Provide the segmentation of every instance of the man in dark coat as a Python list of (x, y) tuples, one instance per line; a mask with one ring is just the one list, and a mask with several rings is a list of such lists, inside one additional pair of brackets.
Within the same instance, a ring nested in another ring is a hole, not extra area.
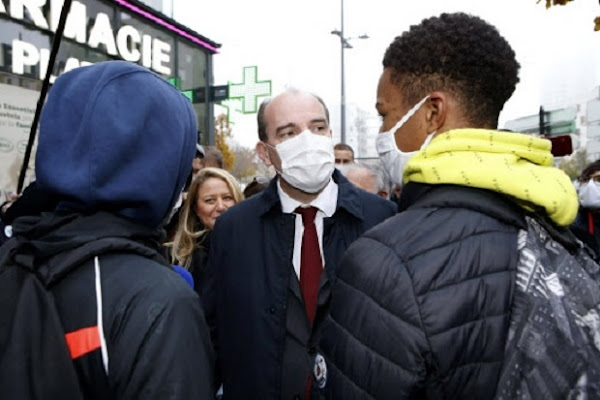
[[(311, 94), (290, 90), (261, 105), (258, 115), (259, 137), (257, 152), (266, 165), (275, 167), (277, 176), (264, 191), (231, 208), (217, 220), (212, 238), (209, 261), (215, 292), (207, 297), (216, 300), (210, 320), (215, 322), (216, 346), (225, 399), (296, 399), (310, 397), (311, 379), (320, 325), (328, 310), (331, 287), (335, 280), (337, 266), (342, 253), (359, 235), (397, 212), (395, 204), (354, 187), (335, 168), (328, 112), (321, 99)], [(314, 223), (305, 222), (300, 214), (308, 209), (314, 210)], [(311, 239), (316, 246), (310, 256), (306, 254)]]
[(567, 175), (554, 167), (549, 140), (496, 130), (499, 113), (518, 83), (518, 65), (512, 48), (494, 27), (479, 18), (459, 13), (428, 18), (396, 38), (387, 49), (377, 92), (377, 109), (382, 117), (382, 131), (377, 140), (377, 150), (393, 181), (404, 181), (399, 213), (365, 234), (350, 247), (342, 259), (333, 295), (330, 317), (323, 325), (321, 370), (327, 369), (318, 383), (332, 399), (493, 399), (504, 361), (519, 254), (517, 243), (519, 232), (526, 228), (526, 214), (547, 222), (553, 231), (566, 233), (577, 212), (577, 196)]
[[(190, 171), (196, 135), (196, 117), (190, 102), (167, 81), (145, 68), (129, 62), (110, 61), (79, 68), (62, 75), (55, 82), (42, 112), (36, 162), (37, 184), (41, 192), (49, 194), (57, 201), (56, 209), (13, 220), (13, 238), (2, 247), (2, 255), (12, 258), (6, 265), (23, 264), (36, 271), (54, 298), (83, 399), (208, 399), (214, 396), (212, 371), (213, 355), (208, 330), (198, 296), (170, 266), (161, 254), (160, 244), (164, 236), (163, 224), (177, 200)], [(44, 376), (21, 376), (23, 382), (35, 382)], [(37, 324), (35, 320), (20, 319), (21, 323)]]

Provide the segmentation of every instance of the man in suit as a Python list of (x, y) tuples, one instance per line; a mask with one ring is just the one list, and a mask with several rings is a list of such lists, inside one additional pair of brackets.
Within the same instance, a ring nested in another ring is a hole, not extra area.
[(203, 295), (210, 311), (209, 322), (213, 326), (225, 396), (229, 399), (292, 399), (309, 398), (314, 360), (320, 325), (328, 311), (331, 291), (338, 262), (346, 248), (366, 230), (396, 213), (395, 204), (356, 188), (334, 169), (334, 158), (328, 110), (320, 98), (311, 94), (291, 89), (262, 104), (258, 113), (259, 141), (255, 149), (265, 165), (275, 167), (277, 175), (264, 191), (231, 208), (216, 221), (208, 264), (213, 278), (212, 290)]

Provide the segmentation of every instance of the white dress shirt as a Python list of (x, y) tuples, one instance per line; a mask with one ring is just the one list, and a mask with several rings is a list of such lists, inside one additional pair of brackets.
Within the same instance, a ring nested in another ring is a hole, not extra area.
[(330, 217), (335, 213), (337, 204), (338, 192), (338, 186), (331, 178), (330, 181), (320, 194), (309, 204), (304, 204), (292, 198), (283, 191), (278, 180), (277, 185), (278, 193), (281, 204), (283, 213), (295, 214), (295, 232), (293, 256), (293, 264), (296, 275), (299, 280), (301, 263), (301, 250), (302, 238), (304, 229), (301, 215), (294, 212), (297, 207), (308, 207), (312, 206), (318, 209), (315, 219), (315, 223), (323, 265), (325, 268), (325, 262), (323, 250), (323, 218)]

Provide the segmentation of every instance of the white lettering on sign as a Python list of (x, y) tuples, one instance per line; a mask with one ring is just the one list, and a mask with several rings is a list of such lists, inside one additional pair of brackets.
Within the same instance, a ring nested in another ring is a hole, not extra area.
[(152, 38), (148, 35), (143, 35), (142, 42), (142, 65), (147, 68), (151, 68), (152, 64), (151, 56)]
[(153, 41), (152, 60), (152, 69), (162, 74), (170, 75), (170, 69), (162, 64), (167, 63), (170, 61), (170, 57), (169, 53), (171, 49), (171, 46), (165, 42), (155, 38)]
[(37, 64), (40, 60), (40, 55), (38, 49), (33, 45), (29, 43), (23, 41), (17, 40), (13, 40), (12, 53), (13, 62), (12, 71), (13, 73), (21, 75), (25, 73), (25, 66), (32, 66)]
[[(48, 49), (40, 49), (40, 60), (39, 79), (42, 80), (45, 78), (45, 74), (48, 68), (50, 52)], [(53, 83), (56, 78), (53, 74), (50, 78), (50, 83)]]
[(117, 53), (114, 36), (110, 23), (109, 17), (104, 13), (99, 13), (96, 17), (94, 25), (91, 30), (88, 45), (93, 48), (97, 48), (100, 44), (104, 44), (109, 55), (116, 55)]
[[(64, 32), (63, 34), (65, 38), (73, 39), (79, 43), (85, 44), (87, 32), (86, 26), (87, 14), (86, 6), (79, 2), (75, 1), (72, 2), (70, 11), (65, 26)], [(60, 17), (60, 12), (63, 6), (64, 0), (51, 0), (50, 25), (52, 31), (55, 32), (57, 29)]]
[(10, 13), (11, 17), (22, 20), (24, 17), (24, 10), (27, 9), (29, 14), (35, 25), (41, 28), (45, 29), (49, 28), (46, 20), (43, 14), (42, 9), (46, 2), (46, 0), (11, 0), (10, 7)]
[[(140, 60), (141, 54), (139, 50), (135, 46), (140, 43), (141, 39), (139, 32), (131, 26), (125, 25), (120, 28), (118, 33), (116, 42), (118, 50), (124, 60), (133, 62), (137, 62)], [(129, 38), (134, 45), (131, 51), (128, 47), (128, 40)]]
[[(165, 41), (146, 35), (142, 35), (137, 29), (130, 25), (122, 25), (115, 34), (109, 16), (105, 13), (99, 12), (94, 19), (90, 21), (91, 29), (87, 38), (87, 30), (88, 22), (86, 5), (73, 0), (65, 27), (64, 36), (95, 49), (100, 49), (112, 56), (119, 56), (126, 61), (139, 62), (144, 66), (164, 75), (171, 75), (171, 69), (168, 65), (171, 60), (171, 45)], [(55, 32), (57, 28), (64, 0), (11, 0), (9, 8), (10, 17), (21, 20), (27, 15), (37, 27)], [(31, 44), (15, 39), (13, 43), (13, 52), (17, 53), (13, 58), (12, 72), (16, 74), (23, 74), (25, 66), (35, 66), (39, 61), (41, 68), (44, 64), (43, 49), (39, 49)], [(50, 2), (48, 18), (45, 17), (43, 11), (46, 1)], [(6, 14), (6, 8), (2, 0), (0, 0), (0, 12)], [(46, 68), (39, 69), (44, 73)], [(75, 65), (72, 61), (68, 66)]]
[(77, 68), (80, 67), (80, 61), (75, 58), (70, 58), (66, 61), (64, 73)]
[[(13, 52), (13, 65), (12, 72), (16, 74), (25, 74), (25, 67), (33, 67), (39, 63), (39, 79), (43, 81), (48, 66), (50, 50), (48, 49), (38, 49), (33, 45), (29, 43), (15, 39), (12, 44)], [(64, 73), (81, 66), (91, 65), (91, 62), (81, 61), (72, 57), (67, 59), (64, 69), (60, 73)], [(51, 75), (50, 79), (50, 83), (54, 82), (57, 76)]]

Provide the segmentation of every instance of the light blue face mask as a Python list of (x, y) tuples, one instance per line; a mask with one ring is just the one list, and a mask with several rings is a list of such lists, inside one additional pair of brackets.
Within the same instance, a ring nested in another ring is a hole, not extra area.
[[(408, 160), (418, 151), (404, 152), (397, 148), (395, 137), (395, 132), (399, 129), (416, 113), (429, 97), (429, 94), (407, 112), (390, 130), (378, 135), (376, 141), (376, 148), (384, 168), (387, 172), (390, 178), (395, 185), (402, 186), (403, 182), (403, 171)], [(424, 149), (432, 139), (436, 132), (432, 132), (427, 137), (421, 146), (420, 150)]]

